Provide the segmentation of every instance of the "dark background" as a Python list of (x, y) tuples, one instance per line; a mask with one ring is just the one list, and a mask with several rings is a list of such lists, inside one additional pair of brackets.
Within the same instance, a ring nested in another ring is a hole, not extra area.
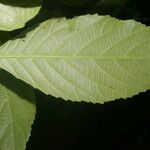
[[(36, 118), (34, 124), (32, 128), (31, 136), (27, 146), (26, 150), (77, 150), (75, 149), (82, 150), (88, 149), (93, 150), (106, 149), (110, 150), (114, 149), (127, 150), (150, 150), (150, 91), (145, 92), (131, 98), (125, 100), (121, 99), (106, 103), (103, 105), (99, 104), (85, 103), (84, 102), (80, 103), (68, 101), (67, 102), (61, 99), (57, 99), (53, 97), (47, 96), (40, 92), (36, 90), (37, 104), (37, 113)], [(68, 17), (72, 17), (76, 15), (91, 13), (98, 13), (102, 15), (108, 14), (116, 17), (122, 19), (133, 19), (141, 22), (147, 24), (145, 25), (150, 25), (150, 0), (123, 0), (119, 3), (115, 4), (110, 0), (110, 3), (101, 3), (100, 5), (96, 5), (93, 3), (84, 6), (72, 6), (62, 3), (57, 0), (45, 0), (40, 14), (35, 19), (42, 21), (50, 17), (64, 16)], [(33, 21), (28, 24), (31, 24), (35, 21)]]

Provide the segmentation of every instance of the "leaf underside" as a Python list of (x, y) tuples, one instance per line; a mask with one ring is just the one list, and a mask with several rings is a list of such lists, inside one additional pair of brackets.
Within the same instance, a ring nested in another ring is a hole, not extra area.
[(150, 27), (148, 27), (132, 20), (122, 21), (109, 16), (87, 15), (78, 17), (68, 20), (64, 18), (54, 18), (44, 22), (37, 27), (26, 31), (26, 37), (9, 41), (0, 47), (0, 67), (11, 73), (16, 77), (22, 80), (47, 94), (50, 94), (56, 97), (60, 97), (66, 100), (80, 101), (84, 101), (96, 103), (104, 103), (104, 102), (120, 98), (127, 98), (144, 91), (150, 88)]
[(0, 150), (24, 150), (26, 145), (26, 143), (29, 137), (31, 128), (31, 124), (32, 124), (34, 119), (35, 113), (34, 95), (32, 90), (31, 87), (21, 83), (18, 80), (11, 76), (7, 73), (1, 70), (0, 71)]
[[(37, 15), (41, 7), (41, 1), (39, 0), (35, 0), (31, 2), (28, 0), (24, 1), (24, 2), (20, 0), (17, 2), (18, 1), (13, 1), (13, 4), (10, 0), (6, 0), (3, 2), (2, 0), (0, 3), (0, 30), (5, 31), (10, 31), (24, 27), (26, 22), (33, 18), (36, 14)], [(28, 3), (32, 4), (29, 8)]]

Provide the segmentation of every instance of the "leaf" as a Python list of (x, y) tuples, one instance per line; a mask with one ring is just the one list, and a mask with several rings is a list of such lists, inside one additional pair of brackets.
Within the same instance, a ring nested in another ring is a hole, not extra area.
[(5, 72), (1, 70), (0, 71), (0, 150), (24, 150), (25, 148), (26, 143), (29, 137), (31, 128), (31, 125), (35, 116), (35, 112), (34, 95), (32, 89), (28, 86), (19, 81)]
[(24, 27), (26, 22), (33, 18), (39, 11), (41, 7), (41, 0), (34, 0), (32, 1), (28, 0), (24, 1), (20, 0), (1, 0), (0, 5), (0, 30), (7, 31), (11, 31), (20, 28)]
[(41, 24), (36, 28), (31, 31), (31, 29), (26, 31), (27, 34), (25, 38), (12, 40), (1, 46), (0, 51), (0, 67), (11, 73), (16, 77), (26, 82), (47, 94), (50, 94), (56, 97), (60, 97), (66, 100), (80, 101), (84, 101), (96, 103), (96, 102), (101, 103), (120, 98), (127, 98), (144, 91), (150, 88), (150, 27), (148, 27), (132, 20), (122, 21), (108, 16), (88, 15), (74, 18), (75, 19), (68, 20), (64, 18), (58, 19), (53, 18)]

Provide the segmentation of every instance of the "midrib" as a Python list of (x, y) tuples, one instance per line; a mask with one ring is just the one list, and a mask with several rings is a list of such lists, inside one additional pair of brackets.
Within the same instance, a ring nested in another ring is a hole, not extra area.
[(54, 56), (50, 55), (52, 56), (48, 55), (15, 55), (3, 54), (5, 55), (0, 54), (0, 59), (15, 58), (17, 59), (18, 57), (18, 59), (25, 58), (29, 59), (32, 58), (30, 59), (35, 58), (43, 58), (47, 59), (45, 58), (54, 59), (52, 58), (58, 59), (56, 58), (61, 59), (150, 59), (150, 56), (143, 57), (139, 57), (138, 55), (138, 57), (134, 56), (135, 57), (127, 56), (120, 56), (116, 57), (118, 56), (111, 57), (107, 56), (108, 57), (104, 56)]

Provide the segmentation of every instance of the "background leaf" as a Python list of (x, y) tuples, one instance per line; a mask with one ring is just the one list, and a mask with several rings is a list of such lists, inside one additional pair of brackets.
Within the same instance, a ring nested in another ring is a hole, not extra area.
[(33, 18), (36, 14), (37, 15), (41, 7), (41, 0), (34, 0), (32, 1), (28, 0), (24, 1), (20, 0), (1, 0), (0, 3), (0, 30), (7, 31), (11, 31), (20, 28), (24, 27), (26, 22)]
[(24, 150), (26, 145), (26, 143), (29, 137), (31, 128), (31, 123), (32, 125), (35, 115), (35, 98), (32, 89), (27, 85), (16, 79), (7, 73), (1, 70), (0, 71), (0, 150)]

